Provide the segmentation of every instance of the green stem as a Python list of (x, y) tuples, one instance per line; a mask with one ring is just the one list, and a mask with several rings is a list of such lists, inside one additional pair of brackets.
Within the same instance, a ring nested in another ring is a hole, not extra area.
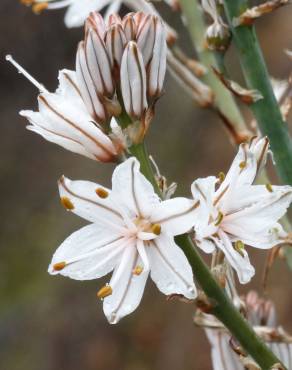
[(131, 154), (137, 158), (139, 159), (140, 165), (140, 170), (145, 177), (151, 182), (154, 188), (156, 193), (162, 198), (162, 193), (155, 178), (151, 164), (149, 159), (149, 155), (146, 148), (145, 143), (140, 143), (142, 144), (132, 145), (129, 149)]
[(233, 19), (239, 16), (244, 9), (249, 5), (246, 0), (224, 0), (224, 5), (229, 24), (233, 34), (234, 41), (236, 46), (247, 85), (251, 89), (257, 89), (264, 98), (251, 105), (251, 108), (257, 121), (263, 135), (267, 135), (270, 141), (276, 164), (279, 175), (285, 183), (292, 185), (292, 143), (288, 131), (287, 124), (283, 121), (279, 106), (274, 95), (269, 76), (258, 40), (253, 26), (244, 26), (234, 27), (232, 23)]
[[(263, 370), (268, 370), (275, 364), (280, 362), (277, 358), (262, 341), (258, 338), (253, 330), (246, 320), (240, 315), (239, 311), (235, 308), (223, 289), (221, 289), (197, 251), (195, 246), (188, 235), (176, 236), (176, 242), (183, 250), (193, 270), (195, 277), (209, 299), (212, 306), (210, 313), (214, 315), (229, 329), (232, 334), (239, 342), (246, 351), (250, 354)], [(161, 192), (155, 179), (146, 149), (144, 144), (138, 144), (130, 148), (130, 152), (140, 161), (141, 167), (141, 171), (153, 185), (159, 195), (161, 196)]]
[(222, 84), (214, 74), (211, 69), (211, 67), (219, 68), (216, 58), (213, 52), (207, 49), (205, 43), (205, 37), (206, 27), (201, 7), (197, 0), (179, 0), (183, 14), (187, 24), (187, 26), (199, 59), (204, 66), (208, 68), (208, 73), (203, 78), (207, 85), (213, 90), (215, 99), (215, 105), (219, 110), (228, 120), (232, 126), (236, 129), (237, 133), (243, 133), (248, 131), (241, 114), (232, 96), (226, 88)]

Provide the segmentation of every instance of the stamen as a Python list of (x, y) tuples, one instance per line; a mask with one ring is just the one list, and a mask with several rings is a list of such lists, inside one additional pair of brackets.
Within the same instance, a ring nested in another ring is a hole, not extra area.
[(222, 221), (224, 217), (223, 213), (220, 211), (219, 211), (215, 224), (215, 226), (219, 226), (219, 225)]
[(34, 2), (34, 0), (20, 0), (20, 3), (27, 6), (31, 6)]
[(143, 267), (139, 265), (137, 266), (133, 269), (133, 274), (139, 276), (143, 271)]
[(98, 196), (103, 199), (107, 198), (109, 196), (109, 192), (102, 188), (97, 188), (96, 191), (95, 191)]
[(97, 297), (101, 299), (105, 299), (104, 298), (111, 295), (112, 293), (112, 289), (110, 285), (106, 285), (102, 287), (97, 293)]
[(243, 161), (239, 163), (240, 170), (241, 169), (243, 169), (247, 166), (247, 162), (245, 161)]
[(221, 184), (222, 182), (223, 184), (223, 182), (225, 179), (225, 173), (223, 172), (219, 172), (218, 177), (218, 178)]
[(11, 55), (6, 55), (6, 61), (10, 62), (18, 71), (21, 74), (25, 77), (42, 93), (49, 93), (49, 91), (41, 84), (26, 71), (20, 64), (15, 61)]
[(61, 202), (62, 205), (68, 210), (72, 210), (74, 209), (74, 205), (68, 197), (65, 196), (60, 198)]
[(273, 192), (273, 189), (271, 184), (270, 183), (266, 183), (268, 184), (265, 184), (266, 189), (270, 192)]
[(32, 5), (32, 9), (33, 13), (37, 14), (37, 15), (41, 14), (44, 10), (48, 9), (48, 4), (47, 2), (44, 2), (40, 3), (36, 3)]
[(60, 271), (64, 269), (66, 265), (66, 262), (60, 262), (53, 265), (53, 270), (56, 271)]
[(160, 235), (161, 231), (161, 225), (159, 224), (153, 224), (151, 228), (151, 231), (156, 235)]
[(243, 258), (244, 256), (243, 251), (245, 247), (244, 243), (240, 240), (239, 240), (235, 242), (234, 244), (234, 248)]

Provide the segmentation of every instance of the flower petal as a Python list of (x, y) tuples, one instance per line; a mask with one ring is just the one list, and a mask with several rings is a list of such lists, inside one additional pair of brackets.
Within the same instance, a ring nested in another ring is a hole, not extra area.
[(247, 253), (243, 248), (240, 253), (235, 250), (230, 240), (226, 234), (221, 229), (218, 233), (220, 239), (214, 237), (213, 239), (216, 245), (224, 254), (227, 260), (230, 264), (236, 271), (241, 284), (245, 284), (249, 282), (254, 275), (255, 271), (254, 267), (250, 263), (249, 258)]
[(68, 9), (65, 15), (65, 23), (66, 27), (70, 28), (83, 26), (84, 22), (91, 11), (98, 11), (109, 4), (112, 0), (83, 0), (81, 1), (72, 1), (72, 4)]
[(114, 171), (112, 179), (112, 193), (122, 206), (129, 210), (132, 218), (141, 216), (145, 218), (150, 216), (153, 206), (159, 203), (159, 197), (155, 194), (152, 184), (140, 173), (140, 163), (134, 158), (130, 158), (118, 166)]
[[(114, 230), (121, 231), (124, 224), (121, 216), (115, 205), (112, 201), (110, 194), (110, 190), (106, 189), (95, 183), (87, 181), (72, 181), (68, 178), (62, 177), (59, 181), (59, 189), (61, 200), (65, 199), (70, 201), (70, 206), (66, 208), (72, 211), (72, 212), (89, 221), (112, 227)], [(110, 195), (104, 199), (97, 195), (97, 189), (103, 189)]]
[(162, 202), (154, 208), (153, 212), (150, 218), (153, 224), (160, 224), (163, 232), (167, 233), (169, 235), (177, 235), (182, 234), (190, 230), (194, 225), (196, 221), (198, 212), (199, 202), (185, 198), (173, 198)]
[(250, 233), (259, 233), (273, 228), (279, 219), (284, 215), (292, 200), (292, 188), (289, 186), (272, 186), (272, 193), (265, 189), (266, 196), (261, 197), (260, 201), (252, 205), (251, 206), (225, 216), (222, 225), (227, 232), (234, 235), (242, 236), (246, 236)]
[(215, 245), (213, 241), (203, 238), (205, 239), (199, 240), (195, 240), (197, 246), (206, 253), (209, 254), (214, 252), (215, 250)]
[(120, 235), (107, 228), (102, 227), (95, 224), (91, 224), (75, 232), (64, 241), (56, 251), (49, 267), (48, 272), (53, 275), (60, 274), (78, 280), (86, 280), (95, 279), (105, 275), (111, 272), (121, 258), (122, 252), (125, 247), (123, 239)]
[(103, 306), (104, 312), (108, 320), (111, 324), (115, 324), (123, 317), (134, 311), (138, 306), (142, 298), (146, 282), (148, 277), (148, 271), (143, 271), (139, 274), (134, 274), (133, 272), (136, 267), (139, 266), (143, 267), (143, 263), (138, 254), (134, 245), (127, 247), (124, 252), (120, 263), (116, 268), (109, 284), (112, 289), (112, 294), (104, 299), (104, 304)]
[(173, 239), (161, 235), (160, 237), (151, 242), (147, 250), (151, 268), (151, 277), (161, 292), (167, 295), (176, 294), (181, 294), (190, 299), (194, 299), (197, 294), (193, 279), (193, 275), (192, 270), (183, 252), (175, 243)]

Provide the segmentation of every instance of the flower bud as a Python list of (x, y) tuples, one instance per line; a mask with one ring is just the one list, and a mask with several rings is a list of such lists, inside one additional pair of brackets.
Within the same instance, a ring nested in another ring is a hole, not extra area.
[(80, 42), (78, 48), (76, 58), (76, 69), (78, 85), (84, 102), (89, 112), (95, 120), (100, 123), (106, 121), (107, 115), (104, 107), (98, 96), (96, 88), (93, 81), (87, 64), (84, 46), (84, 42)]
[(166, 70), (166, 64), (167, 50), (165, 30), (163, 24), (161, 20), (155, 17), (155, 35), (152, 58), (149, 65), (148, 76), (148, 93), (149, 97), (156, 98), (160, 96), (163, 88), (163, 84), (165, 76)]
[(105, 40), (105, 41), (112, 67), (116, 66), (120, 67), (124, 49), (127, 43), (127, 41), (122, 25), (117, 23), (118, 24), (114, 24), (106, 31)]
[(95, 12), (91, 12), (85, 23), (85, 33), (86, 35), (89, 29), (94, 29), (99, 35), (101, 39), (104, 39), (105, 32), (106, 28), (104, 20), (100, 13)]
[(214, 50), (221, 51), (225, 51), (228, 47), (230, 43), (231, 36), (230, 32), (228, 28), (225, 24), (217, 22), (215, 22), (207, 28), (206, 35), (206, 39), (209, 49)]
[(137, 36), (137, 44), (141, 52), (142, 52), (143, 58), (145, 65), (147, 65), (151, 58), (153, 53), (154, 46), (156, 34), (156, 30), (157, 26), (158, 18), (149, 14), (144, 20), (142, 25), (139, 28)]
[(137, 46), (135, 42), (131, 41), (128, 44), (124, 52), (121, 65), (121, 88), (123, 99), (124, 105), (127, 112), (132, 118), (137, 119), (141, 118), (148, 106), (147, 102), (146, 93), (146, 72), (144, 64), (142, 55)]
[(135, 40), (136, 38), (137, 30), (137, 26), (134, 18), (133, 13), (130, 13), (124, 17), (122, 21), (122, 23), (125, 35), (127, 40)]
[(88, 68), (91, 77), (95, 87), (98, 93), (107, 97), (111, 97), (114, 93), (114, 89), (111, 72), (111, 67), (109, 58), (106, 50), (105, 45), (99, 34), (93, 29), (88, 29), (85, 40), (85, 55)]

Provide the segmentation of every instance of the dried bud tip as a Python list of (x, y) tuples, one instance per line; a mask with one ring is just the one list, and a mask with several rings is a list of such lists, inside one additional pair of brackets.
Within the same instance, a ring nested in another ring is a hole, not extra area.
[(97, 293), (97, 297), (101, 299), (105, 299), (104, 298), (111, 295), (112, 293), (112, 289), (110, 285), (106, 285), (102, 287)]
[(72, 210), (74, 209), (74, 205), (73, 204), (69, 198), (65, 196), (64, 196), (60, 198), (61, 202), (61, 203), (64, 207), (64, 208), (68, 210)]

